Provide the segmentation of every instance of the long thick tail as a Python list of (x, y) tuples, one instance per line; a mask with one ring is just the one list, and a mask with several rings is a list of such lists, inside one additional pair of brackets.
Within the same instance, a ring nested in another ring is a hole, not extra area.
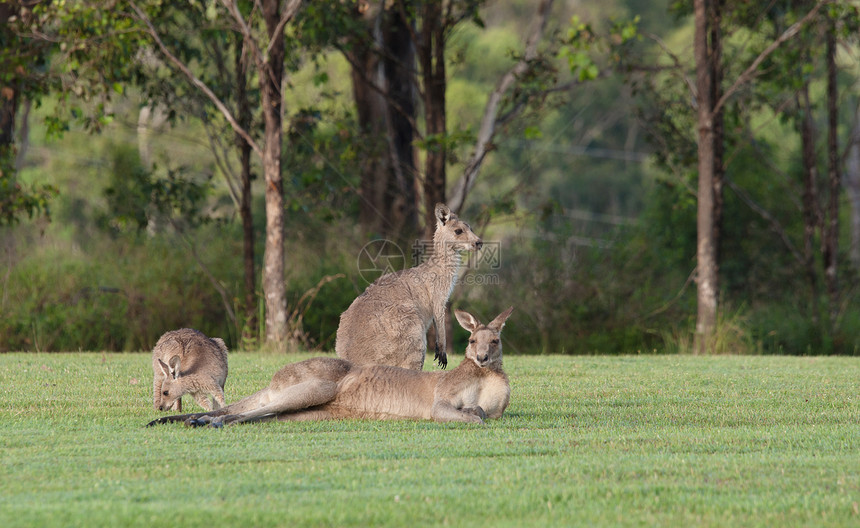
[(221, 408), (207, 412), (184, 414), (180, 414), (167, 416), (148, 422), (147, 427), (162, 424), (178, 422), (186, 422), (187, 424), (191, 421), (200, 419), (202, 417), (217, 417), (225, 415), (241, 413), (259, 407), (264, 394), (268, 394), (269, 389), (265, 388), (243, 399)]
[(227, 408), (223, 408), (221, 409), (204, 413), (195, 413), (172, 415), (163, 417), (152, 421), (147, 424), (146, 427), (151, 427), (157, 425), (178, 422), (186, 422), (190, 420), (196, 420), (204, 416), (219, 416), (227, 413), (223, 411)]

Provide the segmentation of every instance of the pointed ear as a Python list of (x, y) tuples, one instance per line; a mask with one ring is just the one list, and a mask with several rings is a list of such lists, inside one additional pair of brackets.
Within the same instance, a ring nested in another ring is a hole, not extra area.
[(437, 203), (435, 207), (435, 214), (438, 224), (445, 225), (449, 221), (451, 216), (451, 212), (448, 206), (442, 203)]
[(172, 379), (178, 379), (180, 372), (180, 367), (181, 359), (179, 355), (175, 355), (169, 359), (169, 365)]
[(166, 378), (170, 378), (172, 377), (169, 366), (160, 359), (158, 359), (158, 363), (160, 368), (161, 368), (162, 372)]
[(480, 326), (480, 322), (473, 316), (467, 312), (460, 310), (455, 310), (455, 316), (458, 321), (462, 327), (470, 332), (474, 332)]
[(501, 331), (504, 326), (506, 321), (511, 314), (513, 310), (513, 305), (506, 310), (500, 314), (492, 321), (487, 325), (487, 327), (497, 332), (501, 332)]

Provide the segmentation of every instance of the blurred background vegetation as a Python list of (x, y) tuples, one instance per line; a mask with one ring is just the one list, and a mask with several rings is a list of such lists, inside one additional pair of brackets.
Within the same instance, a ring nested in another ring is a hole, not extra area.
[[(693, 74), (691, 2), (608, 0), (554, 3), (539, 49), (502, 104), (515, 117), (501, 124), (460, 214), (499, 256), (475, 257), (452, 295), (452, 305), (487, 319), (512, 304), (516, 311), (505, 331), (507, 353), (619, 354), (689, 352), (696, 318), (696, 122), (689, 84)], [(228, 175), (233, 137), (228, 124), (166, 64), (154, 60), (155, 46), (138, 30), (134, 40), (123, 43), (128, 71), (110, 73), (105, 57), (74, 70), (78, 82), (100, 66), (104, 91), (59, 83), (22, 92), (14, 127), (15, 140), (3, 168), (3, 209), (18, 211), (0, 226), (0, 351), (147, 350), (167, 330), (188, 326), (225, 339), (232, 350), (264, 347), (262, 290), (258, 273), (251, 297), (246, 296), (242, 260), (243, 228)], [(858, 212), (849, 187), (860, 178), (851, 156), (860, 145), (856, 2), (826, 3), (818, 18), (766, 60), (757, 78), (731, 97), (725, 114), (726, 150), (719, 260), (720, 306), (715, 353), (857, 354), (860, 343)], [(277, 350), (300, 348), (332, 350), (339, 315), (367, 285), (357, 263), (362, 246), (376, 238), (396, 239), (410, 264), (416, 232), (367, 228), (362, 216), (362, 171), (385, 151), (362, 131), (353, 91), (348, 24), (337, 33), (323, 15), (351, 2), (307, 3), (290, 35), (284, 114), (283, 156), (287, 306), (290, 341)], [(446, 136), (415, 138), (417, 166), (434, 148), (433, 140), (447, 142), (448, 195), (472, 152), (488, 96), (523, 54), (539, 2), (515, 1), (469, 3), (469, 15), (446, 33)], [(806, 231), (802, 124), (807, 117), (816, 132), (817, 200), (827, 200), (827, 73), (821, 52), (827, 31), (838, 33), (838, 150), (844, 175), (839, 193), (838, 301), (834, 306), (822, 286), (821, 233)], [(725, 77), (730, 82), (789, 25), (807, 14), (817, 2), (748, 3), (724, 1)], [(214, 84), (219, 77), (201, 50), (213, 35), (188, 12), (166, 13), (152, 1), (169, 41)], [(36, 21), (29, 27), (2, 30), (4, 83), (28, 60), (27, 72), (48, 72), (68, 55), (42, 52), (42, 64), (20, 56), (18, 39), (34, 39)], [(251, 186), (255, 268), (261, 268), (266, 227), (262, 179), (256, 176)], [(85, 26), (86, 17), (80, 12), (55, 18), (55, 27)], [(215, 2), (189, 2), (189, 8), (214, 9)], [(420, 232), (425, 205), (415, 198)], [(635, 26), (635, 38), (621, 38), (619, 31)], [(458, 332), (453, 350), (462, 350), (464, 336)], [(259, 161), (253, 161), (251, 175), (261, 175)], [(261, 127), (255, 113), (249, 126)]]

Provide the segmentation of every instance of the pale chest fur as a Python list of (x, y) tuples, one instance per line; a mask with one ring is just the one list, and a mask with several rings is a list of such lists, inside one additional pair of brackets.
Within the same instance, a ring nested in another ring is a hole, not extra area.
[(503, 375), (493, 376), (486, 380), (478, 395), (478, 404), (486, 413), (489, 418), (497, 418), (501, 416), (508, 405), (510, 394), (510, 387), (507, 376)]

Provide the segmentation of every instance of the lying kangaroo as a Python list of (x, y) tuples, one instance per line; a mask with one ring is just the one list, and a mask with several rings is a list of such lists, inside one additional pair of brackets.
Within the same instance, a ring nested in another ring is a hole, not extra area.
[(461, 262), (460, 255), (461, 251), (478, 250), (482, 245), (481, 239), (445, 205), (440, 203), (435, 208), (437, 223), (433, 243), (433, 252), (429, 259), (415, 267), (384, 275), (378, 279), (359, 295), (341, 316), (337, 332), (335, 349), (338, 356), (357, 364), (375, 364), (396, 366), (416, 370), (423, 368), (427, 347), (426, 335), (432, 321), (436, 330), (436, 342), (435, 359), (444, 370), (447, 364), (446, 335), (446, 306), (454, 286)]
[[(228, 372), (228, 350), (223, 340), (219, 338), (209, 338), (197, 330), (186, 328), (167, 332), (161, 336), (153, 350), (152, 357), (153, 373), (153, 404), (156, 410), (172, 410), (181, 411), (181, 397), (190, 393), (197, 402), (206, 410), (218, 409), (226, 405), (223, 389)], [(211, 396), (211, 401), (206, 396)]]
[(514, 307), (510, 307), (487, 325), (482, 325), (470, 314), (459, 310), (454, 313), (461, 325), (471, 332), (464, 359), (458, 367), (450, 371), (425, 372), (380, 365), (357, 365), (339, 358), (318, 357), (285, 366), (274, 375), (268, 387), (222, 409), (210, 412), (168, 416), (152, 421), (148, 425), (180, 421), (193, 426), (209, 425), (216, 427), (245, 422), (279, 420), (322, 420), (355, 418), (387, 420), (398, 419), (430, 419), (440, 422), (454, 421), (480, 423), (486, 418), (500, 418), (508, 404), (510, 392), (509, 380), (502, 368), (502, 346), (499, 335)]

